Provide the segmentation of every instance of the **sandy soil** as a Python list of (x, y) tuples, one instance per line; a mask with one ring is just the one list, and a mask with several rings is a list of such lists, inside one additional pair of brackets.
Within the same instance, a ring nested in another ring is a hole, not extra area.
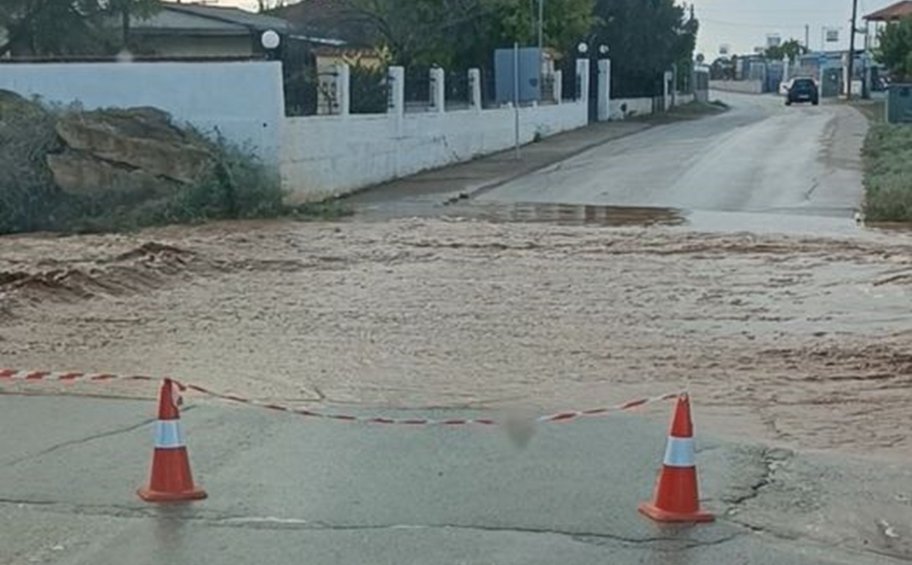
[[(393, 407), (528, 405), (543, 410), (598, 407), (642, 395), (689, 389), (694, 396), (702, 430), (789, 445), (908, 457), (912, 450), (912, 307), (912, 239), (901, 237), (846, 240), (744, 235), (701, 235), (674, 228), (607, 229), (437, 220), (402, 220), (379, 223), (251, 223), (151, 230), (136, 235), (0, 238), (0, 367), (173, 375), (186, 381), (259, 398), (306, 404), (368, 405), (377, 410)], [(133, 393), (115, 385), (102, 393)], [(46, 385), (27, 385), (29, 391), (47, 390)], [(8, 393), (23, 386), (2, 385)]]

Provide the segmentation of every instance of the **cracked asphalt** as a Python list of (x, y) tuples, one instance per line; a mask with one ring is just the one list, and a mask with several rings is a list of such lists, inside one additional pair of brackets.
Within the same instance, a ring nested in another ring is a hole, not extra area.
[[(473, 564), (638, 563), (865, 564), (903, 562), (910, 558), (910, 470), (886, 464), (875, 483), (858, 482), (859, 467), (795, 453), (698, 437), (698, 460), (704, 506), (719, 514), (716, 524), (697, 527), (666, 527), (652, 523), (636, 513), (636, 503), (649, 497), (665, 441), (666, 427), (638, 413), (539, 427), (526, 448), (517, 447), (501, 430), (486, 428), (388, 428), (309, 420), (248, 408), (193, 401), (182, 414), (196, 480), (208, 490), (209, 499), (191, 505), (155, 506), (142, 503), (133, 492), (145, 480), (150, 456), (153, 402), (76, 397), (0, 395), (0, 406), (6, 422), (15, 422), (15, 433), (4, 433), (0, 455), (0, 563), (130, 564), (251, 563), (469, 563)], [(867, 524), (846, 523), (838, 515), (860, 483), (881, 513)], [(433, 416), (471, 412), (423, 411)], [(890, 523), (892, 538), (877, 529)], [(826, 485), (816, 479), (822, 473), (830, 475)], [(834, 479), (845, 492), (832, 492)]]

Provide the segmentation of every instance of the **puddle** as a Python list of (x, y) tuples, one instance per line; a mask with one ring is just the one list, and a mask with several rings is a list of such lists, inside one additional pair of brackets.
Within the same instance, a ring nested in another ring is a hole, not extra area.
[(629, 207), (543, 203), (519, 203), (477, 202), (448, 206), (442, 215), (446, 217), (465, 217), (499, 223), (509, 222), (616, 227), (625, 226), (676, 226), (686, 224), (685, 212), (669, 208)]
[(686, 212), (670, 208), (634, 207), (548, 203), (521, 203), (467, 200), (448, 205), (434, 204), (423, 202), (402, 202), (392, 205), (357, 207), (351, 221), (380, 221), (411, 217), (480, 220), (495, 223), (536, 223), (569, 226), (621, 227), (626, 226), (679, 226), (687, 224)]
[(412, 200), (392, 202), (379, 205), (358, 205), (349, 221), (384, 221), (402, 218), (436, 218), (479, 220), (495, 223), (535, 223), (569, 226), (620, 227), (672, 227), (694, 232), (715, 233), (744, 233), (859, 238), (867, 240), (902, 238), (912, 238), (912, 224), (892, 223), (860, 224), (855, 221), (853, 211), (800, 209), (746, 212), (742, 211), (690, 210), (664, 207), (600, 205), (538, 202), (508, 202), (469, 199), (458, 200), (451, 204)]

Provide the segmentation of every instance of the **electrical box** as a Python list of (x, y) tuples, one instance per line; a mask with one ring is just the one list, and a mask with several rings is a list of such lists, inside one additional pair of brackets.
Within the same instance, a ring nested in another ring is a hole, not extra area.
[(908, 123), (912, 123), (912, 84), (891, 84), (887, 90), (886, 117), (888, 123), (895, 124)]
[[(518, 53), (519, 64), (518, 69), (519, 74), (518, 97), (520, 103), (526, 103), (541, 100), (541, 90), (542, 52), (537, 48), (519, 48)], [(496, 101), (500, 104), (514, 102), (516, 86), (514, 80), (515, 53), (513, 49), (496, 49), (495, 54), (495, 87)]]

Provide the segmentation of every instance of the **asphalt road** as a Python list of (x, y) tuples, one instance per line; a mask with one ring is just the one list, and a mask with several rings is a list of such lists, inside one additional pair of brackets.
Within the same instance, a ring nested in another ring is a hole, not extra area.
[(731, 105), (731, 110), (720, 115), (662, 126), (597, 147), (531, 175), (509, 182), (481, 195), (479, 200), (507, 202), (539, 202), (595, 205), (666, 207), (688, 210), (852, 217), (862, 198), (860, 151), (868, 122), (858, 111), (839, 103), (785, 107), (780, 97), (739, 95), (718, 93), (718, 97)]
[[(860, 477), (843, 480), (829, 463), (822, 466), (791, 453), (698, 438), (698, 455), (705, 506), (720, 514), (717, 523), (698, 527), (661, 527), (636, 513), (637, 502), (649, 497), (663, 449), (666, 428), (637, 413), (541, 427), (523, 449), (492, 428), (390, 428), (311, 420), (244, 407), (192, 403), (183, 417), (196, 479), (209, 491), (210, 499), (184, 506), (151, 506), (140, 501), (133, 492), (145, 479), (151, 450), (152, 402), (63, 397), (0, 396), (4, 425), (0, 451), (0, 563), (131, 564), (251, 563), (492, 564), (684, 563), (829, 564), (898, 563), (909, 549), (908, 500), (884, 506), (878, 496), (908, 496), (909, 470), (886, 464), (859, 504), (853, 502), (852, 524), (838, 514)], [(858, 511), (867, 503), (894, 512), (869, 520)], [(816, 483), (836, 480), (845, 492), (838, 496)]]
[[(0, 395), (0, 563), (125, 564), (263, 564), (580, 564), (846, 564), (903, 563), (912, 558), (912, 469), (896, 461), (877, 461), (786, 451), (698, 435), (698, 460), (704, 506), (719, 514), (717, 523), (695, 527), (662, 527), (637, 514), (636, 503), (649, 498), (665, 446), (665, 418), (633, 413), (540, 428), (525, 447), (516, 446), (501, 430), (486, 428), (390, 428), (311, 420), (247, 408), (197, 401), (183, 414), (195, 475), (211, 498), (189, 505), (156, 507), (139, 501), (134, 492), (147, 478), (155, 406), (149, 402), (71, 397)], [(861, 199), (857, 152), (866, 123), (855, 111), (839, 105), (785, 108), (776, 97), (727, 97), (734, 109), (721, 116), (664, 126), (599, 146), (538, 173), (503, 185), (480, 196), (486, 201), (653, 206), (780, 216), (796, 214), (849, 218)], [(472, 416), (462, 411), (413, 411), (409, 416)]]

